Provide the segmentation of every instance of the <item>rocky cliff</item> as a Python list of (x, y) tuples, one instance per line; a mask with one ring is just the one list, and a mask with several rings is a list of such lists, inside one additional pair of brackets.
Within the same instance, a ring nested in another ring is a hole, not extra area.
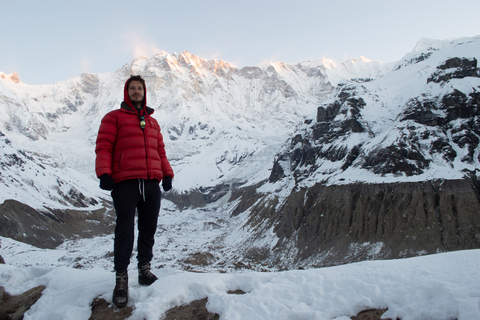
[[(236, 193), (234, 199), (239, 201), (233, 215), (248, 212), (249, 219), (246, 224), (253, 232), (247, 243), (263, 252), (257, 259), (268, 265), (282, 266), (321, 266), (344, 263), (366, 259), (395, 258), (445, 251), (480, 248), (480, 197), (478, 180), (480, 172), (480, 74), (476, 58), (471, 56), (469, 51), (460, 50), (461, 43), (446, 53), (432, 48), (400, 62), (393, 72), (379, 79), (355, 79), (339, 84), (333, 97), (319, 107), (316, 118), (305, 122), (276, 156), (268, 180), (265, 184)], [(262, 243), (262, 235), (274, 233), (269, 246)]]
[(45, 208), (42, 210), (38, 210), (14, 200), (7, 200), (2, 204), (0, 204), (0, 235), (35, 246), (39, 248), (54, 248), (68, 239), (89, 238), (98, 235), (102, 235), (112, 233), (114, 228), (115, 216), (111, 209), (111, 204), (105, 204), (105, 208), (89, 211), (85, 211), (70, 209), (66, 209), (62, 210), (58, 209)]
[(274, 251), (282, 252), (284, 248), (290, 248), (292, 239), (296, 246), (295, 263), (299, 265), (307, 264), (328, 265), (369, 259), (390, 258), (398, 258), (447, 251), (476, 248), (480, 248), (480, 195), (477, 184), (471, 179), (462, 180), (444, 180), (382, 184), (366, 184), (362, 183), (338, 186), (328, 186), (316, 185), (312, 188), (299, 190), (291, 194), (285, 204), (272, 218), (274, 229), (280, 239)]

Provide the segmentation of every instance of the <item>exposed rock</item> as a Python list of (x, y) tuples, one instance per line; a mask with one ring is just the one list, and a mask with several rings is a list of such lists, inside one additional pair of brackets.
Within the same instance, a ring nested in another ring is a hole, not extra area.
[(183, 261), (184, 263), (196, 266), (207, 266), (213, 264), (216, 260), (216, 258), (211, 253), (207, 252), (197, 252), (190, 255)]
[(274, 183), (285, 177), (285, 173), (284, 169), (280, 163), (282, 161), (278, 156), (274, 161), (274, 162), (268, 182), (269, 181), (270, 183)]
[(164, 198), (171, 201), (181, 210), (192, 207), (200, 208), (205, 206), (208, 204), (216, 201), (228, 193), (230, 189), (230, 185), (225, 184), (223, 185), (218, 185), (214, 187), (209, 187), (201, 188), (182, 193), (170, 192), (164, 193)]
[(209, 312), (206, 307), (208, 300), (209, 299), (205, 298), (200, 300), (196, 300), (192, 302), (187, 305), (174, 307), (167, 312), (164, 319), (167, 320), (217, 320), (221, 317), (217, 314)]
[(439, 50), (434, 48), (429, 48), (429, 52), (421, 52), (410, 59), (408, 60), (403, 61), (397, 64), (397, 65), (394, 69), (394, 70), (398, 70), (404, 67), (418, 63), (428, 59), (433, 55), (434, 51), (435, 51)]
[[(352, 320), (380, 320), (382, 315), (388, 310), (386, 309), (373, 309), (369, 310), (366, 310), (359, 313), (355, 316), (351, 317)], [(389, 319), (383, 318), (383, 320), (391, 320), (393, 319)]]
[[(260, 194), (253, 198), (256, 204), (252, 206), (248, 226), (255, 230), (250, 239), (259, 237), (272, 228), (279, 239), (271, 253), (257, 256), (257, 263), (267, 264), (282, 268), (314, 267), (335, 265), (371, 259), (393, 259), (448, 251), (480, 248), (480, 195), (477, 182), (474, 178), (459, 180), (440, 180), (420, 182), (369, 184), (363, 183), (327, 186), (318, 184), (310, 188), (293, 191), (281, 206), (269, 197), (269, 201), (261, 200)], [(244, 248), (244, 256), (252, 248)], [(247, 206), (252, 202), (242, 199)]]
[(226, 293), (231, 294), (241, 295), (246, 294), (246, 292), (242, 291), (244, 290), (238, 289), (236, 290), (229, 291)]
[(55, 248), (65, 240), (78, 237), (91, 237), (97, 235), (109, 234), (113, 232), (115, 216), (105, 209), (101, 209), (94, 211), (86, 211), (64, 210), (56, 209), (39, 211), (14, 200), (6, 200), (0, 207), (0, 235), (6, 237), (42, 248)]
[(477, 60), (474, 58), (463, 58), (455, 57), (447, 60), (442, 64), (436, 67), (438, 69), (429, 79), (428, 77), (427, 82), (433, 82), (438, 83), (450, 80), (451, 79), (461, 79), (467, 77), (480, 77), (479, 72), (477, 66)]
[(242, 188), (233, 192), (232, 196), (230, 197), (230, 201), (234, 201), (240, 198), (240, 201), (233, 211), (232, 214), (235, 216), (243, 212), (249, 208), (256, 203), (258, 199), (260, 199), (263, 195), (257, 193), (258, 185), (254, 185), (246, 188)]
[(4, 287), (0, 287), (0, 319), (5, 320), (19, 320), (23, 319), (24, 313), (40, 298), (45, 287), (41, 285), (33, 288), (17, 296), (12, 296), (5, 292)]
[(400, 139), (396, 143), (385, 148), (376, 148), (364, 156), (364, 161), (361, 167), (381, 175), (403, 173), (408, 176), (418, 175), (423, 173), (425, 169), (429, 167), (430, 160), (425, 158), (420, 149), (420, 145), (416, 145), (411, 142), (407, 144), (404, 139)]
[[(167, 320), (219, 320), (219, 315), (208, 311), (206, 307), (209, 298), (202, 299), (193, 301), (188, 304), (172, 308), (168, 310), (162, 319)], [(134, 308), (129, 306), (122, 308), (117, 308), (108, 303), (106, 300), (96, 297), (92, 303), (92, 314), (89, 320), (121, 320), (126, 319), (132, 315)], [(229, 294), (241, 295), (246, 294), (243, 290), (235, 290), (227, 292)]]
[(109, 304), (106, 300), (96, 297), (91, 305), (92, 313), (89, 320), (123, 320), (128, 318), (132, 315), (133, 309), (132, 307), (128, 306), (122, 308), (118, 308)]
[[(83, 92), (86, 93), (91, 93), (94, 97), (98, 96), (99, 92), (100, 84), (99, 76), (95, 74), (82, 73), (81, 78), (81, 87)], [(82, 101), (82, 105), (83, 103), (82, 97), (78, 98), (77, 96), (77, 101)]]
[(335, 101), (334, 103), (324, 106), (318, 108), (317, 111), (317, 122), (328, 122), (333, 121), (339, 110), (341, 105), (338, 101)]

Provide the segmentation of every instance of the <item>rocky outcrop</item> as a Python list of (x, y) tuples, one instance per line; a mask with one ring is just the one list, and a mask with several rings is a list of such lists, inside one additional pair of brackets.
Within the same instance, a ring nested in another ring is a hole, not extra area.
[(370, 309), (361, 312), (355, 316), (351, 317), (351, 320), (378, 320), (382, 319), (387, 320), (393, 320), (391, 319), (382, 318), (382, 315), (388, 310), (386, 309)]
[(117, 308), (113, 306), (104, 299), (98, 297), (92, 302), (91, 307), (92, 313), (88, 320), (122, 320), (127, 319), (131, 316), (133, 311), (133, 307), (128, 306), (121, 308)]
[(42, 248), (55, 248), (65, 240), (79, 237), (86, 238), (98, 235), (109, 234), (113, 232), (115, 219), (115, 215), (108, 210), (110, 206), (106, 204), (105, 208), (94, 211), (77, 211), (69, 209), (65, 210), (53, 209), (49, 210), (47, 209), (40, 211), (14, 200), (6, 200), (0, 207), (0, 236), (6, 237)]
[[(208, 311), (206, 307), (208, 301), (208, 297), (203, 299), (195, 300), (186, 305), (176, 306), (170, 309), (162, 316), (159, 315), (159, 318), (166, 320), (218, 320), (220, 315)], [(132, 314), (134, 310), (134, 307), (129, 306), (122, 308), (118, 308), (114, 307), (102, 298), (95, 298), (92, 304), (92, 313), (89, 320), (121, 320), (129, 318)]]
[(231, 185), (229, 184), (222, 184), (212, 187), (201, 187), (197, 189), (191, 190), (187, 192), (180, 193), (173, 191), (163, 193), (164, 198), (171, 201), (181, 210), (192, 207), (201, 208), (220, 199), (220, 198), (224, 196), (230, 191)]
[(442, 64), (436, 67), (438, 69), (429, 79), (428, 77), (427, 82), (433, 82), (438, 83), (450, 80), (451, 79), (461, 79), (467, 77), (480, 77), (479, 72), (477, 66), (477, 60), (474, 58), (462, 58), (456, 57), (447, 60)]
[(40, 298), (45, 287), (42, 285), (31, 289), (17, 296), (11, 296), (10, 294), (6, 293), (4, 287), (0, 287), (0, 319), (5, 320), (19, 320), (23, 319), (24, 313)]
[(203, 298), (205, 299), (196, 300), (187, 305), (179, 306), (173, 308), (168, 311), (165, 316), (164, 320), (188, 320), (192, 319), (213, 320), (217, 320), (221, 318), (218, 314), (209, 312), (206, 307), (207, 301), (208, 303), (208, 298)]
[(417, 182), (371, 184), (363, 183), (327, 186), (318, 184), (312, 187), (293, 191), (280, 207), (275, 201), (255, 201), (264, 204), (252, 207), (249, 224), (259, 232), (251, 237), (262, 235), (269, 229), (273, 229), (279, 240), (269, 255), (264, 255), (263, 263), (282, 268), (322, 266), (336, 265), (369, 259), (392, 259), (448, 251), (480, 248), (480, 198), (479, 185), (475, 178), (456, 180), (440, 180)]

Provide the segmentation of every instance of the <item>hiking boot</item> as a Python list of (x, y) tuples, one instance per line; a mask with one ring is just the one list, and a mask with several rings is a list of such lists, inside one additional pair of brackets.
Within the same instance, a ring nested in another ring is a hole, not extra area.
[(144, 264), (138, 264), (138, 281), (140, 285), (143, 285), (148, 286), (155, 282), (158, 278), (150, 271), (151, 267), (151, 263), (146, 263)]
[(126, 306), (128, 301), (128, 274), (126, 270), (125, 272), (121, 273), (117, 272), (116, 275), (116, 285), (113, 292), (113, 302), (117, 307), (121, 308)]

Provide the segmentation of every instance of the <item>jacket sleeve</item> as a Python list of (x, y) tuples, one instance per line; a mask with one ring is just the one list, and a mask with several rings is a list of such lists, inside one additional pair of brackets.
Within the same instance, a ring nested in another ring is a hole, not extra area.
[(172, 168), (166, 156), (165, 147), (165, 145), (163, 139), (163, 135), (162, 135), (160, 130), (158, 130), (157, 138), (158, 144), (158, 150), (157, 150), (160, 157), (162, 168), (163, 176), (169, 176), (173, 178), (174, 177), (174, 173)]
[(98, 133), (96, 143), (95, 154), (96, 152), (95, 168), (96, 174), (98, 178), (104, 174), (112, 175), (113, 152), (117, 135), (116, 117), (110, 113), (105, 115), (101, 122)]

